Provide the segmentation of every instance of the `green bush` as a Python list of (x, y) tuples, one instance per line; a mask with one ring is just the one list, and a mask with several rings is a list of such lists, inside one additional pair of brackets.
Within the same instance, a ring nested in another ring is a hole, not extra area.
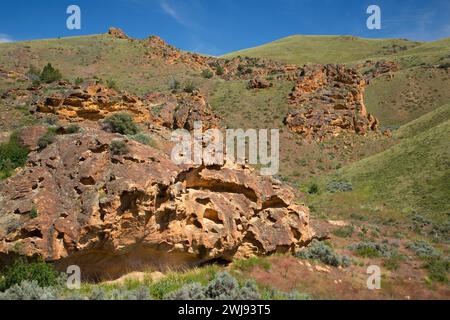
[(309, 188), (308, 193), (311, 194), (317, 194), (319, 192), (319, 188), (317, 184), (313, 183), (315, 184), (312, 184)]
[(208, 69), (204, 69), (206, 70), (203, 70), (201, 76), (202, 74), (202, 77), (207, 79), (211, 79), (214, 75), (212, 71)]
[(40, 78), (41, 81), (46, 83), (50, 83), (61, 80), (62, 79), (62, 75), (59, 70), (54, 68), (51, 64), (52, 63), (48, 63), (43, 69), (41, 73)]
[(216, 67), (216, 75), (220, 76), (224, 74), (224, 68), (222, 66), (218, 65)]
[(110, 148), (111, 153), (114, 155), (124, 155), (128, 153), (129, 151), (129, 149), (125, 141), (117, 139), (113, 140), (112, 140), (109, 148)]
[(65, 129), (65, 133), (68, 134), (74, 134), (79, 132), (81, 128), (80, 127), (80, 126), (76, 124), (72, 124), (68, 126)]
[(4, 291), (15, 285), (20, 285), (24, 281), (36, 281), (40, 287), (49, 287), (54, 286), (58, 284), (60, 280), (60, 275), (51, 265), (44, 262), (35, 262), (29, 263), (22, 259), (18, 259), (11, 265), (6, 268), (0, 281), (0, 291)]
[(184, 91), (188, 93), (192, 93), (197, 90), (196, 86), (195, 85), (192, 81), (188, 81), (186, 83), (185, 82)]
[(385, 243), (381, 244), (374, 242), (369, 241), (365, 241), (359, 243), (348, 246), (348, 250), (349, 249), (355, 252), (358, 256), (368, 258), (386, 257), (390, 257), (398, 253), (397, 249)]
[(133, 135), (138, 134), (139, 130), (132, 117), (127, 113), (116, 113), (104, 119), (104, 129), (111, 132), (116, 133), (127, 135)]
[(33, 219), (37, 218), (39, 214), (38, 213), (38, 209), (37, 211), (36, 207), (32, 207), (31, 211), (30, 212), (30, 218)]
[(9, 177), (14, 169), (20, 167), (24, 166), (27, 160), (29, 151), (27, 147), (19, 143), (19, 141), (17, 133), (13, 133), (10, 137), (8, 142), (0, 144), (0, 180)]
[(314, 239), (310, 246), (296, 254), (297, 258), (312, 260), (316, 260), (328, 265), (336, 267), (340, 266), (345, 267), (350, 266), (351, 262), (350, 258), (346, 256), (337, 254), (330, 246), (323, 242), (318, 241)]
[(448, 282), (448, 274), (450, 270), (450, 262), (448, 258), (436, 257), (432, 257), (427, 259), (427, 263), (425, 264), (425, 268), (427, 269), (429, 276), (430, 280), (446, 283)]
[(40, 150), (44, 149), (51, 144), (55, 142), (56, 135), (55, 131), (51, 130), (48, 130), (46, 134), (39, 138), (37, 144)]

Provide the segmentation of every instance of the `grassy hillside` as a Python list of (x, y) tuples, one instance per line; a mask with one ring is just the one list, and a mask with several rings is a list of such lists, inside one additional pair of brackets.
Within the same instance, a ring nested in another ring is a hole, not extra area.
[[(115, 81), (120, 88), (138, 94), (142, 94), (149, 91), (161, 91), (168, 90), (168, 83), (171, 78), (176, 77), (181, 81), (193, 75), (191, 71), (182, 65), (168, 65), (157, 59), (152, 59), (148, 57), (152, 49), (146, 46), (144, 41), (131, 41), (115, 38), (107, 34), (99, 35), (53, 39), (0, 44), (0, 68), (26, 73), (30, 65), (41, 68), (49, 62), (61, 71), (64, 78), (72, 81), (78, 77), (87, 78), (97, 77), (102, 79)], [(0, 80), (0, 89), (6, 87), (5, 83)]]
[[(343, 215), (358, 212), (364, 212), (373, 216), (381, 214), (386, 218), (393, 215), (398, 217), (413, 212), (427, 215), (431, 218), (438, 220), (445, 220), (450, 210), (450, 139), (450, 106), (446, 105), (400, 129), (396, 136), (401, 137), (401, 142), (385, 151), (352, 164), (343, 168), (336, 173), (320, 180), (320, 186), (321, 194), (310, 199), (321, 211), (336, 212)], [(327, 188), (331, 181), (350, 182), (353, 188), (353, 192), (328, 193)]]
[(308, 63), (348, 63), (372, 57), (382, 57), (391, 55), (398, 51), (413, 48), (421, 44), (420, 43), (399, 39), (384, 39), (378, 40), (366, 39), (349, 36), (308, 36), (294, 35), (257, 47), (234, 52), (226, 55), (224, 57), (246, 56), (272, 59), (284, 62), (302, 65)]

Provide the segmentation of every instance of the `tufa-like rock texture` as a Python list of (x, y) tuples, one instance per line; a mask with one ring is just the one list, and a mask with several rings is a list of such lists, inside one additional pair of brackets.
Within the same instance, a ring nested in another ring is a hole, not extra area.
[[(161, 270), (183, 268), (221, 259), (230, 261), (235, 258), (269, 254), (277, 252), (294, 252), (311, 241), (314, 236), (309, 224), (309, 210), (305, 207), (294, 204), (292, 191), (272, 178), (259, 176), (249, 167), (228, 164), (223, 166), (176, 166), (163, 152), (127, 139), (122, 136), (84, 127), (82, 133), (58, 136), (56, 142), (39, 152), (32, 152), (24, 169), (0, 184), (0, 260), (5, 262), (15, 256), (39, 257), (52, 262), (62, 270), (69, 265), (75, 264), (81, 267), (83, 276), (93, 279), (117, 278), (127, 272), (143, 270), (148, 267)], [(118, 138), (126, 141), (130, 152), (122, 156), (113, 155), (109, 148), (111, 141)]]
[(220, 118), (214, 114), (211, 107), (204, 97), (197, 92), (191, 93), (180, 93), (167, 95), (158, 93), (149, 94), (141, 98), (127, 93), (119, 93), (113, 89), (108, 88), (100, 84), (90, 84), (84, 87), (69, 88), (66, 93), (56, 93), (38, 100), (36, 110), (41, 113), (47, 113), (57, 115), (60, 120), (68, 122), (78, 122), (86, 120), (97, 121), (117, 112), (126, 112), (131, 114), (137, 123), (148, 123), (159, 124), (170, 129), (183, 128), (189, 130), (193, 129), (195, 121), (203, 121), (206, 129), (220, 127)]
[(363, 98), (366, 82), (356, 70), (340, 65), (312, 65), (304, 67), (290, 96), (289, 101), (294, 108), (289, 113), (285, 119), (285, 123), (292, 131), (312, 140), (321, 141), (329, 136), (336, 136), (343, 132), (349, 132), (364, 135), (368, 132), (378, 130), (378, 120), (371, 115), (367, 113)]

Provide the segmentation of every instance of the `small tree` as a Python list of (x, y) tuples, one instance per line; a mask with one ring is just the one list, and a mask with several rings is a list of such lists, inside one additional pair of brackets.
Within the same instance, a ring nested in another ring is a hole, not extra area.
[(62, 75), (59, 70), (54, 68), (51, 64), (52, 63), (48, 63), (43, 69), (41, 74), (40, 76), (40, 80), (46, 83), (50, 83), (61, 80), (62, 79)]

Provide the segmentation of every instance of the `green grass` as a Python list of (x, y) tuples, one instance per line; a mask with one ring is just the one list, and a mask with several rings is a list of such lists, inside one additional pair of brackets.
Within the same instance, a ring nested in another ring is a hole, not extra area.
[[(323, 187), (327, 182), (337, 179), (352, 181), (353, 187), (353, 192), (335, 194), (325, 193), (310, 199), (311, 203), (320, 205), (322, 210), (327, 210), (331, 205), (345, 208), (349, 211), (356, 209), (352, 205), (359, 204), (361, 211), (368, 215), (371, 207), (376, 212), (380, 210), (385, 210), (386, 218), (389, 209), (397, 212), (397, 217), (401, 217), (408, 213), (419, 212), (434, 220), (445, 220), (450, 209), (450, 200), (448, 196), (450, 189), (450, 119), (443, 119), (435, 126), (421, 132), (418, 128), (428, 128), (427, 119), (435, 117), (426, 114), (425, 119), (421, 119), (400, 131), (403, 138), (400, 143), (383, 152), (354, 163), (343, 168), (336, 173), (317, 179)], [(436, 112), (442, 115), (447, 113), (441, 111)], [(405, 136), (407, 132), (413, 136)]]
[(372, 57), (382, 57), (393, 54), (393, 45), (402, 46), (409, 48), (413, 48), (421, 44), (420, 43), (399, 39), (382, 39), (378, 40), (361, 38), (348, 36), (312, 36), (294, 35), (257, 47), (238, 51), (224, 55), (225, 58), (240, 56), (247, 56), (261, 58), (267, 58), (284, 62), (302, 65), (308, 63), (348, 63)]

